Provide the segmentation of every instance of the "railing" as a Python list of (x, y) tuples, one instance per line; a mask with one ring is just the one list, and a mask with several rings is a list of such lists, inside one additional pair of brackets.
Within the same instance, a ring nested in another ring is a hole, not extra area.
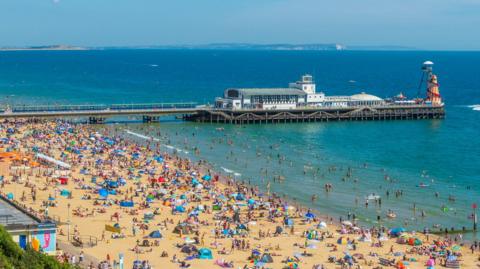
[(68, 239), (72, 244), (73, 245), (77, 247), (93, 247), (97, 245), (98, 244), (98, 240), (97, 237), (88, 235), (81, 235), (79, 236), (71, 235)]
[[(136, 104), (118, 104), (106, 105), (102, 104), (94, 105), (16, 105), (11, 108), (11, 112), (16, 113), (48, 112), (69, 112), (86, 111), (84, 112), (93, 111), (113, 111), (136, 110), (150, 110), (173, 109), (182, 109), (195, 108), (198, 103), (192, 102), (185, 103), (158, 103)], [(0, 113), (6, 112), (6, 109), (0, 109)]]
[(344, 110), (348, 110), (368, 107), (374, 109), (411, 108), (443, 108), (443, 105), (419, 104), (385, 104), (381, 105), (360, 105), (338, 106), (298, 106), (290, 108), (260, 108), (256, 107), (248, 108), (216, 108), (212, 107), (207, 109), (214, 111), (264, 111), (287, 110)]

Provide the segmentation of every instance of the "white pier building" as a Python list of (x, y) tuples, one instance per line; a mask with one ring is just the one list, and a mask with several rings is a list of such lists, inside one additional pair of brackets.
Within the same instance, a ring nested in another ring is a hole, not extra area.
[(300, 81), (290, 83), (288, 88), (230, 88), (224, 91), (224, 97), (215, 99), (215, 107), (226, 109), (262, 109), (266, 110), (279, 109), (293, 109), (303, 107), (339, 107), (362, 106), (376, 106), (384, 104), (384, 100), (378, 97), (364, 93), (357, 94), (350, 96), (327, 96), (322, 92), (316, 92), (316, 87), (312, 75), (303, 75)]

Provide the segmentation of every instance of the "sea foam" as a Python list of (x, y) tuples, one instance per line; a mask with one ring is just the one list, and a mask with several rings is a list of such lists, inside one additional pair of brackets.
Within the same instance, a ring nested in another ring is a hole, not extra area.
[(471, 110), (480, 111), (480, 104), (475, 104), (477, 105), (473, 105), (467, 106), (473, 109)]
[(126, 131), (125, 129), (125, 132), (133, 136), (134, 136), (147, 140), (152, 140), (157, 142), (160, 141), (158, 138), (155, 138), (143, 135), (143, 134), (136, 133), (131, 131), (127, 129)]

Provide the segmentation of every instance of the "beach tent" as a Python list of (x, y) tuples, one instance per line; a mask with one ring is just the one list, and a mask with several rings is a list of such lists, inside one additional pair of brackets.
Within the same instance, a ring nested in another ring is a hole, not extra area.
[(210, 181), (211, 180), (211, 176), (210, 175), (206, 175), (201, 178), (206, 181)]
[(100, 197), (100, 199), (105, 200), (107, 199), (109, 192), (108, 194), (108, 190), (104, 189), (100, 189), (98, 193)]
[(7, 199), (12, 200), (14, 199), (14, 194), (10, 192), (10, 193), (7, 194)]
[(389, 231), (390, 235), (395, 236), (399, 236), (403, 233), (406, 232), (406, 229), (402, 227), (396, 227), (398, 228), (394, 228)]
[(174, 211), (176, 212), (180, 212), (181, 213), (185, 212), (185, 208), (182, 206), (176, 206)]
[(152, 231), (149, 235), (150, 238), (161, 238), (163, 237), (160, 231), (158, 230), (154, 230), (156, 231)]
[(68, 178), (64, 177), (61, 177), (58, 179), (61, 185), (67, 185), (68, 183)]
[(310, 212), (309, 212), (304, 216), (308, 219), (312, 219), (315, 218), (315, 214), (314, 214)]
[(69, 196), (71, 194), (70, 191), (69, 191), (65, 189), (61, 190), (61, 191), (60, 195), (63, 196)]
[(270, 254), (266, 253), (264, 253), (261, 258), (260, 261), (260, 262), (265, 263), (273, 263), (273, 259)]
[(132, 207), (134, 206), (134, 202), (132, 201), (121, 201), (120, 204), (121, 207)]
[(201, 248), (200, 250), (199, 248), (198, 255), (199, 255), (198, 258), (201, 259), (213, 259), (212, 251), (210, 249), (206, 248)]
[(408, 240), (408, 245), (413, 246), (417, 246), (422, 245), (422, 241), (418, 238), (414, 237), (410, 237)]

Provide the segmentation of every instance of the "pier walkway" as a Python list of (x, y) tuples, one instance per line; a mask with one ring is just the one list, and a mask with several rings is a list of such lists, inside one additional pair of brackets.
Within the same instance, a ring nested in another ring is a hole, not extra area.
[(88, 118), (89, 123), (103, 123), (108, 117), (121, 116), (142, 116), (144, 122), (149, 122), (158, 121), (160, 116), (164, 115), (187, 114), (191, 114), (197, 112), (197, 103), (191, 102), (186, 103), (161, 103), (139, 104), (85, 105), (17, 105), (10, 107), (0, 109), (0, 119), (5, 118), (66, 118), (64, 117)]
[(227, 109), (215, 108), (191, 102), (187, 103), (167, 103), (133, 104), (91, 105), (81, 105), (15, 106), (0, 110), (0, 119), (15, 118), (85, 118), (90, 123), (104, 123), (107, 118), (118, 116), (140, 116), (144, 122), (158, 122), (161, 116), (172, 115), (180, 116), (184, 120), (197, 122), (214, 123), (247, 124), (304, 122), (327, 121), (339, 121), (388, 120), (438, 119), (445, 118), (445, 111), (443, 105), (439, 106), (419, 104), (413, 105), (394, 105), (374, 106), (324, 107), (300, 107), (293, 109)]

